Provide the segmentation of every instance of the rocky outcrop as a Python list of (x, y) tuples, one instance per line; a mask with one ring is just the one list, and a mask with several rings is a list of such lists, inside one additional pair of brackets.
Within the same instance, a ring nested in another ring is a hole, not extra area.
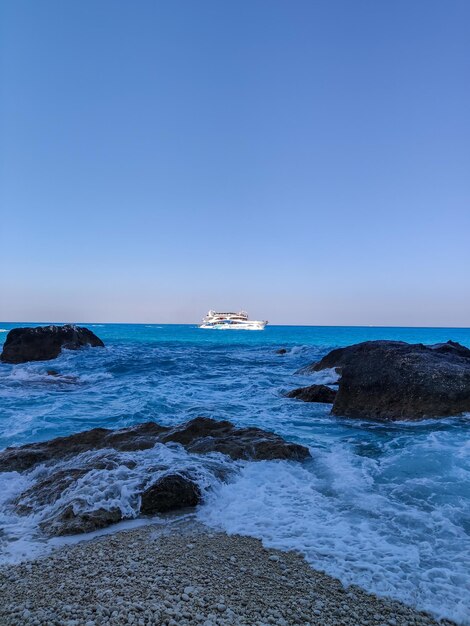
[[(123, 514), (115, 504), (119, 499), (120, 487), (119, 482), (123, 467), (135, 471), (139, 457), (122, 453), (147, 450), (158, 444), (180, 444), (190, 452), (200, 454), (220, 452), (234, 459), (260, 460), (275, 459), (301, 460), (310, 456), (308, 449), (300, 445), (287, 442), (277, 435), (257, 428), (237, 428), (229, 422), (200, 417), (173, 428), (150, 422), (118, 430), (98, 428), (36, 444), (29, 444), (16, 448), (9, 448), (0, 453), (0, 471), (31, 472), (36, 478), (34, 484), (10, 503), (18, 515), (37, 515), (41, 520), (40, 526), (47, 535), (74, 534), (98, 529), (120, 520)], [(201, 501), (201, 491), (189, 470), (181, 471), (160, 462), (151, 467), (145, 466), (145, 473), (136, 471), (132, 489), (133, 513), (125, 513), (128, 517), (139, 512), (147, 515), (166, 512), (196, 505)], [(96, 505), (94, 497), (88, 498), (95, 488), (102, 489), (99, 477), (103, 478), (103, 470), (109, 495), (109, 507)], [(220, 480), (225, 474), (212, 459), (211, 472)], [(116, 472), (116, 483), (108, 483), (111, 472)]]
[(228, 421), (219, 421), (204, 417), (198, 417), (180, 427), (171, 429), (159, 438), (163, 443), (172, 442), (181, 443), (189, 452), (198, 453), (220, 452), (236, 460), (242, 459), (255, 461), (280, 459), (300, 461), (310, 456), (308, 449), (304, 446), (286, 441), (278, 435), (255, 427), (237, 428)]
[(337, 392), (326, 385), (319, 384), (315, 384), (307, 387), (298, 388), (291, 391), (286, 394), (286, 397), (298, 399), (305, 402), (328, 403), (333, 403)]
[(183, 508), (196, 506), (201, 501), (201, 493), (198, 485), (188, 478), (179, 474), (167, 474), (161, 478), (143, 492), (141, 498), (141, 506), (140, 510), (142, 514), (150, 515), (158, 513), (162, 513)]
[(312, 372), (333, 368), (340, 374), (339, 389), (334, 401), (332, 413), (343, 416), (389, 420), (410, 420), (428, 417), (441, 417), (457, 415), (470, 411), (470, 349), (451, 341), (445, 343), (427, 346), (396, 341), (370, 341), (331, 351), (317, 363), (311, 365), (307, 369)]
[(116, 430), (98, 428), (44, 442), (6, 449), (0, 453), (0, 471), (24, 471), (38, 464), (70, 458), (83, 452), (108, 448), (120, 451), (144, 450), (154, 447), (156, 443), (167, 443), (174, 442), (182, 444), (188, 451), (198, 453), (220, 452), (229, 456), (233, 459), (262, 460), (278, 459), (301, 460), (310, 456), (308, 449), (302, 445), (287, 442), (279, 435), (253, 427), (239, 428), (227, 421), (220, 421), (204, 417), (198, 417), (180, 426), (172, 428), (152, 422), (143, 423), (133, 427)]
[(15, 328), (8, 333), (0, 359), (4, 363), (16, 364), (34, 361), (50, 360), (56, 358), (63, 349), (75, 350), (85, 346), (98, 347), (103, 347), (104, 343), (89, 329), (73, 325), (56, 326), (52, 325), (43, 327), (35, 327)]

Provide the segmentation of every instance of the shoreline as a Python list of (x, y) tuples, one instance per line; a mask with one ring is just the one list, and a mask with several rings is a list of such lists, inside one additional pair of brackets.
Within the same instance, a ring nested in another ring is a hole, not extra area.
[(455, 626), (454, 622), (445, 619), (438, 621), (430, 615), (395, 600), (377, 596), (356, 586), (344, 587), (340, 581), (324, 573), (312, 569), (300, 554), (264, 548), (259, 539), (214, 531), (198, 522), (184, 519), (168, 525), (150, 524), (99, 536), (56, 548), (51, 554), (18, 564), (0, 566), (0, 623), (4, 626), (24, 625), (91, 626), (131, 624), (138, 626), (162, 625), (175, 626), (197, 624), (204, 626), (224, 626), (230, 624), (244, 626), (336, 625), (355, 626)]

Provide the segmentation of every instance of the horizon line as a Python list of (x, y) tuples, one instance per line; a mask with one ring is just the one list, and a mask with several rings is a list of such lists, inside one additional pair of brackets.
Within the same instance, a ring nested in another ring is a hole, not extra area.
[[(453, 326), (413, 325), (392, 325), (370, 324), (272, 324), (268, 323), (267, 327), (300, 327), (323, 328), (376, 328), (427, 329), (435, 329), (470, 330), (470, 326)], [(9, 321), (3, 320), (0, 324), (34, 324), (57, 325), (73, 324), (74, 325), (139, 325), (144, 326), (151, 325), (174, 326), (197, 326), (200, 324), (187, 322), (181, 323), (155, 322), (115, 322), (93, 321), (55, 321), (47, 320), (35, 321), (27, 320)]]

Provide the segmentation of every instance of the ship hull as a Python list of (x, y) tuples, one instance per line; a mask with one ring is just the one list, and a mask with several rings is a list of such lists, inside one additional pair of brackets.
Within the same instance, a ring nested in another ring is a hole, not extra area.
[(202, 324), (198, 327), (202, 329), (213, 330), (250, 330), (259, 331), (263, 330), (268, 322), (260, 321), (251, 321), (253, 322), (240, 323), (230, 324), (232, 323), (206, 324)]

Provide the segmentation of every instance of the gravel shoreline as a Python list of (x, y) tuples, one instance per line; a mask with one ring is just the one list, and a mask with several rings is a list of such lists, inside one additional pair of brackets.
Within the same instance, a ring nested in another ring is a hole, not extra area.
[(437, 622), (430, 616), (395, 601), (377, 597), (354, 586), (345, 589), (339, 581), (325, 574), (312, 570), (299, 554), (265, 549), (257, 539), (214, 532), (194, 522), (183, 522), (166, 527), (151, 525), (107, 535), (61, 548), (49, 556), (17, 565), (0, 567), (0, 625), (5, 626), (31, 625), (52, 626), (151, 625), (186, 626), (197, 624), (204, 626), (244, 625), (248, 626), (291, 625), (399, 626), (452, 625), (448, 620)]

